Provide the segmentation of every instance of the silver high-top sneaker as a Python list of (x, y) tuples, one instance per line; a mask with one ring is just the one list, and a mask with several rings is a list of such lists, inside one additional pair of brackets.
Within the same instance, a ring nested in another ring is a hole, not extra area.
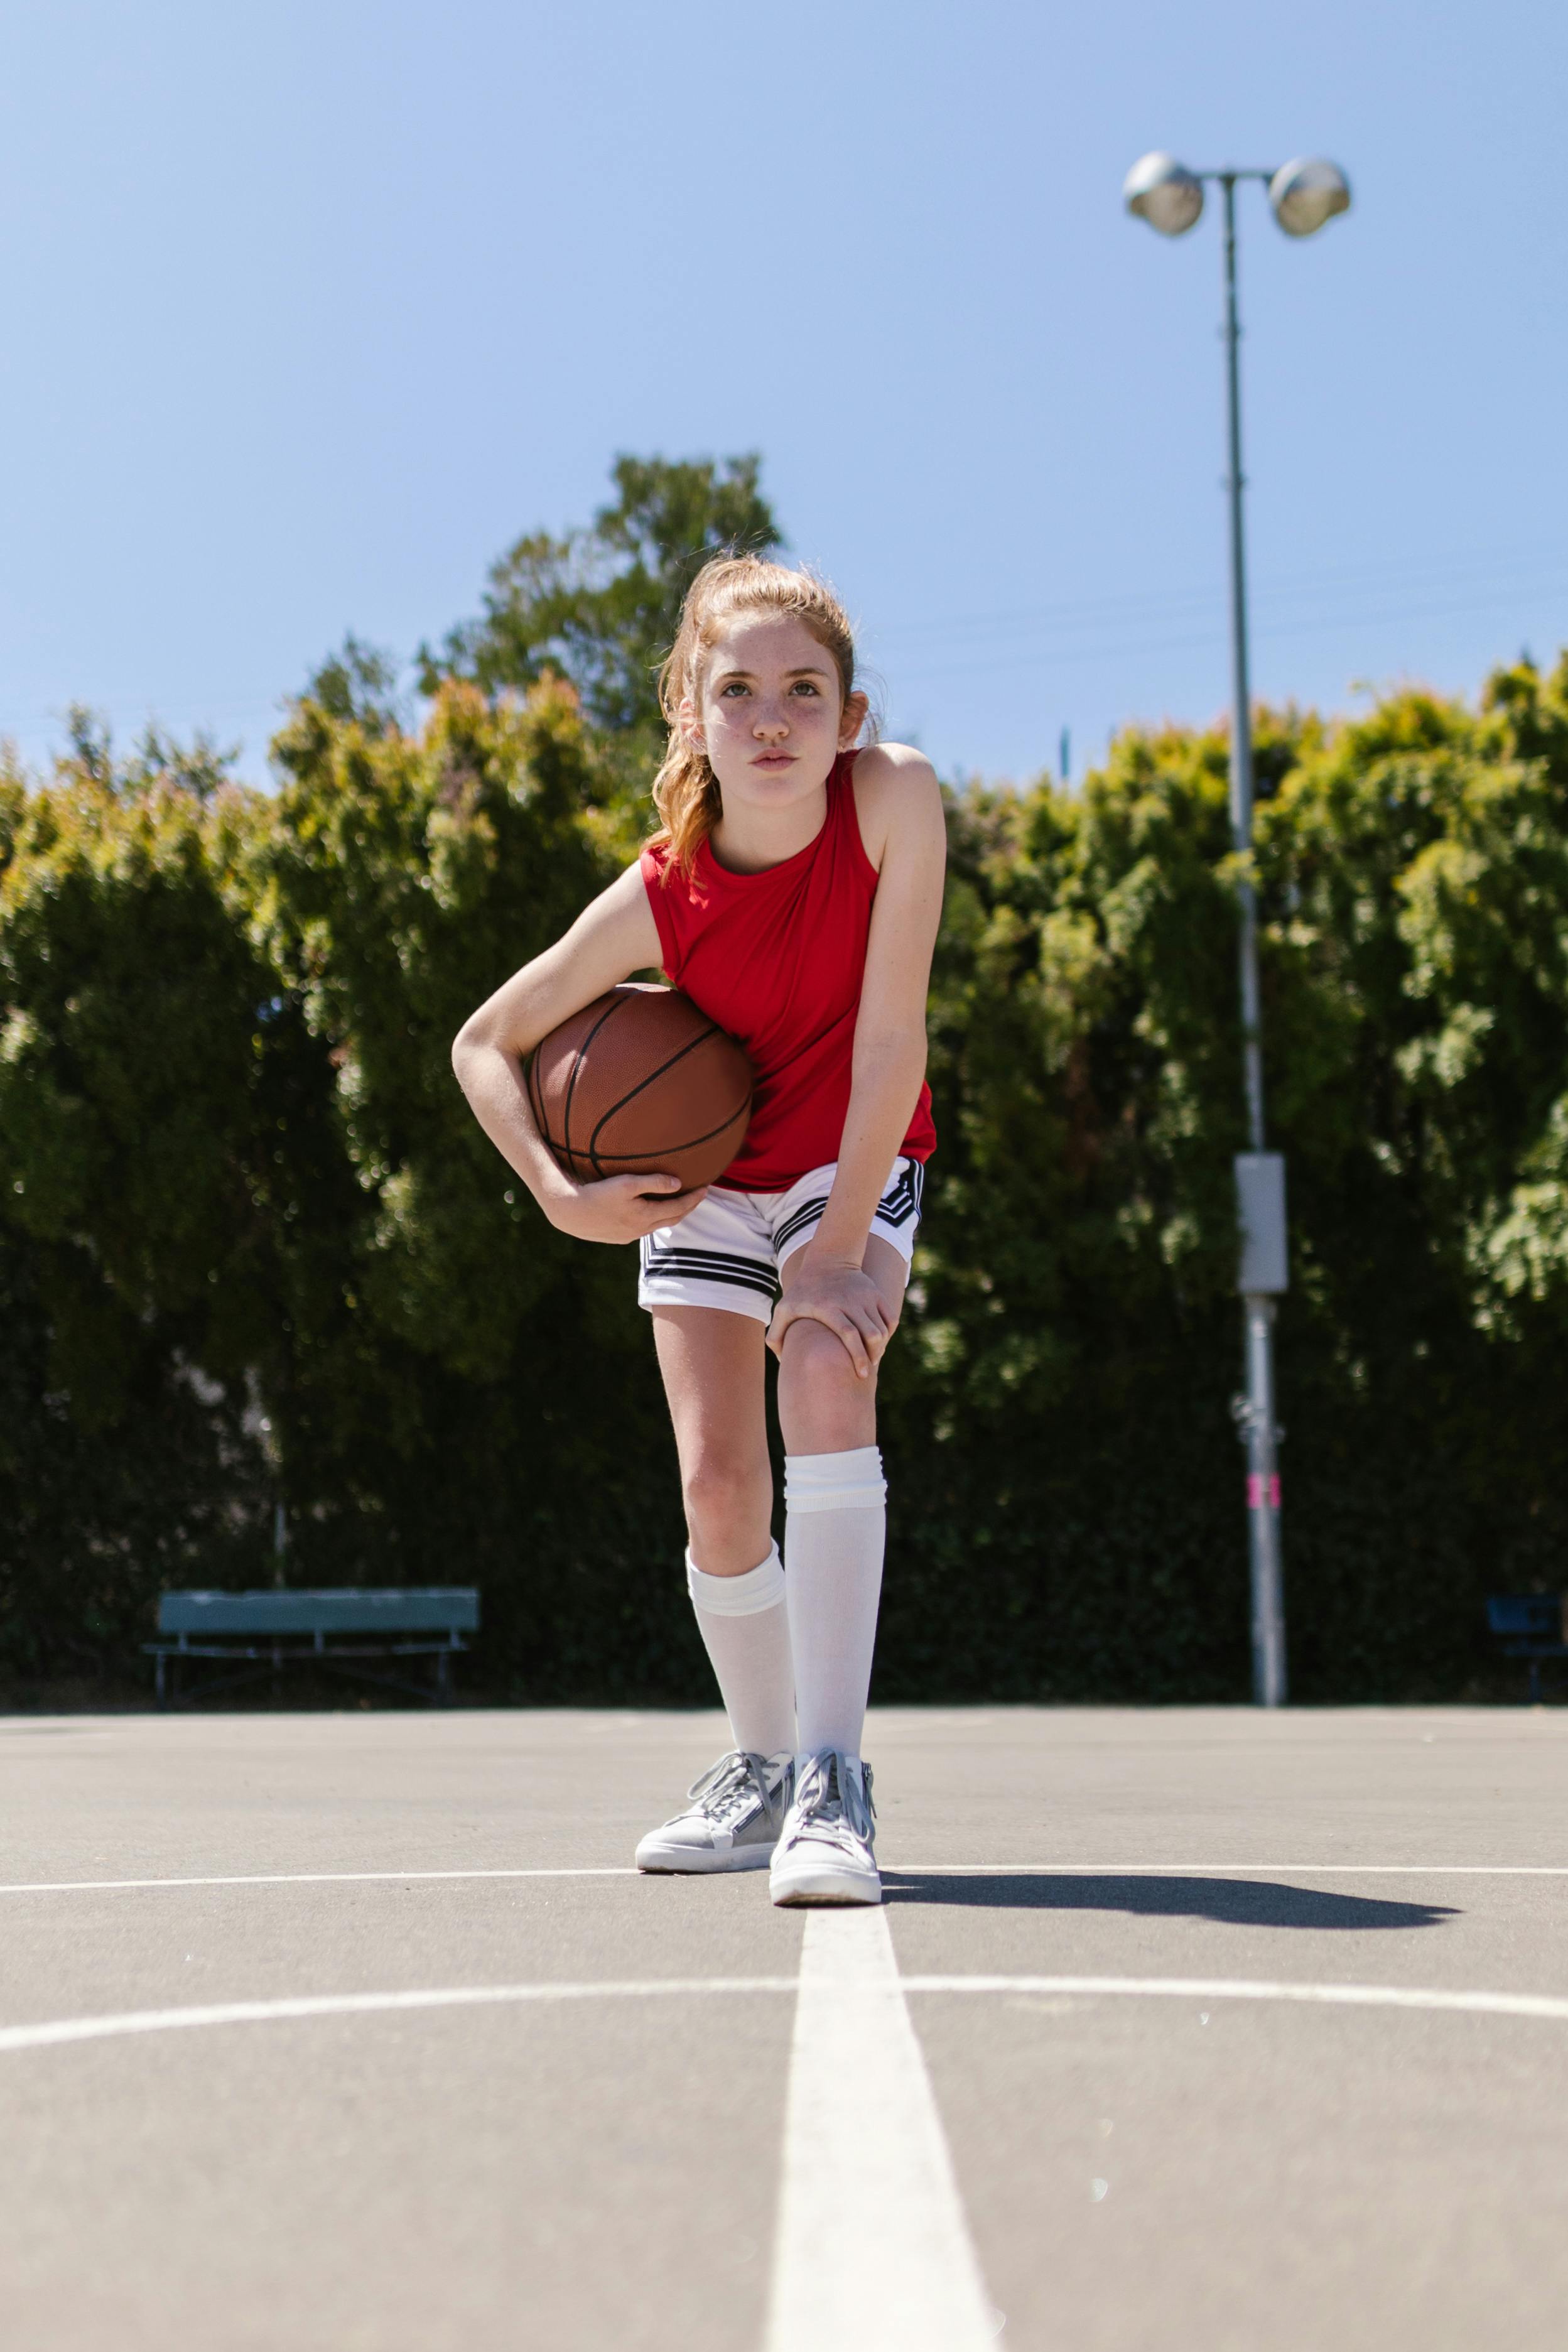
[(782, 1827), (771, 1863), (770, 1891), (774, 1903), (783, 1905), (880, 1904), (883, 1891), (873, 1854), (874, 1823), (871, 1771), (859, 1758), (826, 1748), (798, 1759), (794, 1797)]
[(686, 1809), (643, 1838), (634, 1853), (638, 1869), (646, 1873), (716, 1873), (761, 1868), (770, 1860), (792, 1790), (794, 1758), (787, 1753), (768, 1758), (737, 1749), (721, 1758), (690, 1788)]

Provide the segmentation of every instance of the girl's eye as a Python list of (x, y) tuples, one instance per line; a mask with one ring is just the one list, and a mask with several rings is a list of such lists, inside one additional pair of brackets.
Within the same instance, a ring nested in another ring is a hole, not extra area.
[(797, 680), (792, 689), (794, 693), (813, 697), (817, 696), (819, 690), (811, 680)]
[(721, 691), (721, 698), (737, 698), (745, 695), (749, 690), (743, 681), (732, 680), (727, 684)]

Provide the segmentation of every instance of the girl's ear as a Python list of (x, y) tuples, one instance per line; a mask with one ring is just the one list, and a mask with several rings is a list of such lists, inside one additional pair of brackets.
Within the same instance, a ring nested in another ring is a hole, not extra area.
[(839, 734), (839, 748), (845, 751), (852, 747), (864, 725), (870, 708), (868, 695), (855, 690), (845, 698)]
[(684, 696), (678, 705), (677, 722), (682, 738), (690, 748), (700, 752), (706, 751), (706, 740), (696, 704), (690, 696)]

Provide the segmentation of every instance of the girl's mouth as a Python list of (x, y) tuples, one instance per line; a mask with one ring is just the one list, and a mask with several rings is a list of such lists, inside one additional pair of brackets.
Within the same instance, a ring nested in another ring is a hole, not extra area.
[(758, 755), (753, 763), (757, 767), (779, 768), (793, 764), (795, 756), (782, 751), (774, 751)]

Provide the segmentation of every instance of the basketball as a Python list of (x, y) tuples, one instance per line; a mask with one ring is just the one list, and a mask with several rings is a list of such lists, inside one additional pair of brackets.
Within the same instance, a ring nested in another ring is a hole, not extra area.
[(685, 1191), (711, 1182), (736, 1159), (748, 1125), (754, 1079), (745, 1049), (676, 989), (623, 982), (557, 1026), (537, 1047), (528, 1072), (528, 1098), (538, 1128), (563, 1171), (582, 1182), (626, 1173), (675, 1175)]

